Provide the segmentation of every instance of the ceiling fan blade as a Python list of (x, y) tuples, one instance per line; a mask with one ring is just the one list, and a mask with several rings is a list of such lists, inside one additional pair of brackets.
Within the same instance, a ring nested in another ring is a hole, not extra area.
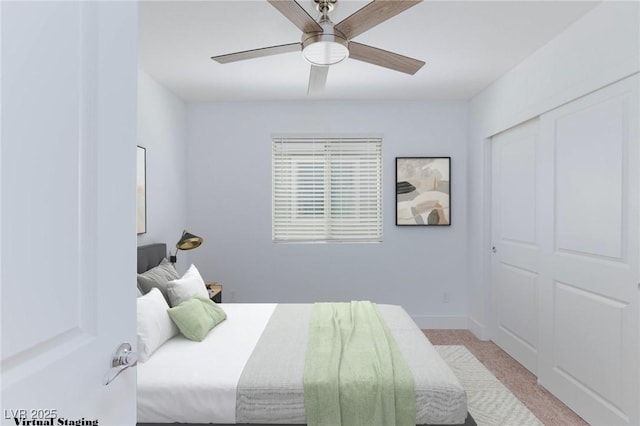
[(221, 55), (210, 57), (214, 60), (222, 64), (249, 59), (297, 51), (301, 51), (301, 43), (293, 43), (289, 44), (268, 47)]
[(368, 4), (334, 26), (334, 28), (344, 34), (349, 40), (411, 7), (421, 2), (423, 0), (375, 0)]
[(268, 2), (278, 10), (304, 33), (319, 32), (323, 32), (322, 27), (294, 0), (268, 0)]
[(310, 73), (308, 89), (308, 95), (318, 94), (323, 92), (325, 85), (329, 68), (328, 66), (318, 66), (312, 65)]
[(349, 57), (358, 60), (405, 73), (413, 75), (425, 64), (425, 62), (395, 53), (366, 45), (351, 41), (349, 44)]

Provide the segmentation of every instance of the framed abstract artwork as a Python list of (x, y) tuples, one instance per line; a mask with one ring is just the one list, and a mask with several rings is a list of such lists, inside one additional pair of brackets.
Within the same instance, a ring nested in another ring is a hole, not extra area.
[(137, 234), (143, 234), (147, 232), (146, 217), (146, 148), (137, 145), (137, 169), (136, 192), (136, 222)]
[(451, 157), (396, 157), (396, 226), (447, 226), (451, 224), (451, 209), (450, 205), (451, 185)]

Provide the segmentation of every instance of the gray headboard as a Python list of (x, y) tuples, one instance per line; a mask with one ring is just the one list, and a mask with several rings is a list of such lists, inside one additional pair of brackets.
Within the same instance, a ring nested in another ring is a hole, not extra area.
[(142, 273), (160, 264), (163, 258), (167, 258), (167, 248), (165, 243), (156, 243), (147, 245), (139, 246), (137, 252), (137, 273)]

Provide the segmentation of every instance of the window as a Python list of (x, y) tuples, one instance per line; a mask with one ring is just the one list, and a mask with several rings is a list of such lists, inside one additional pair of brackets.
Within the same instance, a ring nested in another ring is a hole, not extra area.
[(381, 139), (325, 138), (274, 138), (272, 156), (273, 242), (380, 242), (382, 234), (382, 176)]

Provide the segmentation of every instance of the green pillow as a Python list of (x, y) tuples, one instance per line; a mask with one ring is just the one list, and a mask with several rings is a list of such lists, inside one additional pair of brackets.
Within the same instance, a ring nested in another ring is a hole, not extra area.
[(180, 331), (186, 338), (196, 341), (202, 341), (209, 331), (226, 318), (226, 313), (215, 303), (207, 298), (200, 296), (196, 296), (181, 303), (177, 306), (169, 309), (167, 312)]

